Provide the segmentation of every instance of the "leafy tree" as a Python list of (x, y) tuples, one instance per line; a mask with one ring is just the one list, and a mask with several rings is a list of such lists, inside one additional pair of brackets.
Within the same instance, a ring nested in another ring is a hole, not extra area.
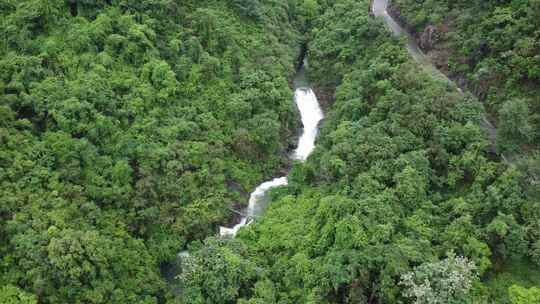
[[(190, 1), (24, 1), (0, 1), (0, 99), (0, 277), (2, 302), (83, 303), (307, 303), (408, 302), (402, 290), (425, 287), (416, 275), (429, 277), (431, 296), (446, 296), (449, 288), (460, 290), (447, 298), (462, 301), (469, 290), (476, 295), (486, 291), (490, 278), (518, 257), (525, 266), (537, 260), (540, 210), (535, 200), (534, 157), (516, 169), (505, 165), (488, 152), (488, 141), (480, 126), (482, 108), (476, 99), (458, 93), (455, 87), (432, 77), (413, 62), (400, 41), (394, 40), (382, 21), (368, 17), (368, 0)], [(418, 29), (427, 24), (454, 21), (448, 29), (457, 32), (439, 40), (461, 50), (449, 59), (448, 69), (466, 82), (482, 100), (488, 100), (505, 134), (515, 147), (534, 148), (537, 123), (534, 89), (537, 33), (538, 1), (425, 1), (395, 0), (395, 4), (412, 8), (402, 14), (406, 22), (414, 10)], [(231, 239), (206, 238), (216, 233), (217, 227), (235, 220), (230, 209), (242, 206), (250, 189), (289, 166), (288, 154), (300, 124), (289, 83), (306, 47), (309, 64), (309, 77), (326, 113), (313, 155), (304, 163), (295, 163), (289, 178), (290, 185), (268, 193), (272, 202), (263, 217)], [(189, 245), (191, 255), (182, 258), (180, 276), (167, 284), (160, 271), (168, 272), (179, 251)], [(475, 264), (484, 281), (477, 283), (471, 265)], [(397, 284), (402, 276), (409, 272), (408, 286)], [(466, 280), (453, 280), (460, 269), (465, 271)], [(449, 250), (465, 257), (444, 258)]]
[(7, 285), (0, 288), (0, 299), (1, 303), (10, 304), (38, 304), (36, 296), (26, 292), (17, 287), (11, 285)]
[(538, 46), (539, 32), (535, 30), (540, 25), (538, 15), (539, 2), (536, 0), (522, 1), (457, 1), (435, 0), (419, 2), (410, 0), (396, 0), (391, 3), (389, 11), (410, 29), (418, 40), (425, 42), (425, 32), (434, 32), (438, 39), (419, 45), (429, 45), (425, 50), (442, 72), (464, 85), (480, 99), (487, 107), (499, 129), (499, 145), (507, 152), (527, 155), (530, 150), (538, 150), (538, 108), (535, 101), (539, 92), (538, 79)]
[(531, 114), (527, 105), (524, 100), (513, 100), (505, 103), (502, 107), (499, 113), (499, 119), (501, 122), (499, 130), (500, 137), (502, 141), (501, 144), (507, 150), (517, 150), (521, 144), (525, 144), (530, 142), (535, 137), (533, 125), (531, 122)]
[(231, 206), (247, 202), (244, 193), (287, 165), (287, 142), (292, 140), (299, 124), (288, 82), (301, 48), (300, 34), (286, 1), (271, 2), (255, 1), (148, 1), (27, 0), (0, 2), (0, 70), (0, 188), (0, 281), (13, 294), (33, 293), (41, 303), (157, 303), (174, 297), (166, 292), (164, 277), (160, 276), (161, 266), (169, 263), (187, 243), (216, 233), (218, 226), (233, 221)]
[(512, 304), (521, 304), (536, 303), (540, 301), (540, 289), (535, 287), (529, 289), (516, 285), (512, 285), (509, 289), (510, 300)]
[(255, 21), (259, 22), (263, 19), (263, 15), (261, 11), (262, 5), (260, 4), (258, 0), (234, 0), (232, 2), (235, 7), (239, 12), (241, 15), (249, 18), (253, 18)]
[(200, 249), (182, 260), (180, 279), (183, 291), (182, 297), (186, 299), (186, 303), (234, 303), (236, 298), (240, 296), (247, 283), (256, 275), (255, 266), (250, 261), (245, 259), (246, 249), (244, 245), (235, 240), (208, 238)]
[(533, 245), (531, 251), (532, 260), (538, 265), (540, 265), (540, 241), (536, 241)]
[(475, 265), (463, 257), (457, 257), (451, 252), (446, 259), (438, 262), (424, 264), (417, 267), (411, 272), (402, 275), (400, 284), (405, 288), (404, 295), (414, 299), (414, 303), (469, 303), (469, 293), (475, 280)]

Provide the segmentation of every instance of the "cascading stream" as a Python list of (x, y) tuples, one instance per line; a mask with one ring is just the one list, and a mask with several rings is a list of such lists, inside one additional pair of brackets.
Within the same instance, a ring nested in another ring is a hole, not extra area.
[[(323, 118), (323, 113), (316, 97), (314, 93), (308, 84), (305, 75), (306, 61), (299, 70), (295, 79), (295, 91), (294, 100), (299, 110), (303, 127), (302, 133), (299, 139), (298, 145), (291, 156), (293, 160), (305, 161), (315, 148), (315, 142), (318, 131), (318, 124)], [(287, 185), (288, 181), (286, 175), (261, 184), (251, 193), (248, 206), (245, 211), (246, 217), (242, 217), (239, 223), (231, 228), (225, 227), (221, 227), (219, 232), (221, 236), (235, 236), (239, 229), (251, 223), (253, 219), (261, 215), (264, 210), (266, 192), (271, 189), (277, 187)]]

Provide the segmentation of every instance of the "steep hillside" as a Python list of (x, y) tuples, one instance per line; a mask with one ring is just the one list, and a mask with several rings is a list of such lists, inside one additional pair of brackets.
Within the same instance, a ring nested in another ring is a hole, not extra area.
[[(531, 157), (518, 166), (508, 165), (489, 152), (488, 136), (480, 126), (483, 108), (477, 99), (420, 68), (381, 20), (369, 16), (369, 0), (146, 0), (50, 1), (32, 0), (0, 1), (0, 228), (0, 303), (180, 303), (184, 304), (361, 303), (536, 303), (540, 299), (540, 192), (538, 182), (540, 158)], [(490, 105), (492, 119), (497, 122), (505, 151), (521, 153), (536, 150), (538, 122), (538, 1), (424, 1), (396, 0), (394, 12), (419, 33), (433, 24), (421, 40), (442, 68)], [(269, 209), (233, 238), (215, 238), (218, 226), (231, 223), (235, 217), (233, 209), (246, 203), (246, 192), (289, 165), (287, 156), (299, 128), (299, 116), (292, 100), (291, 81), (303, 53), (307, 56), (309, 80), (326, 103), (326, 111), (314, 152), (305, 162), (293, 162), (287, 185), (271, 191)], [(180, 274), (168, 282), (160, 270), (180, 256)]]
[(368, 16), (369, 1), (339, 0), (326, 6), (325, 14), (314, 22), (308, 50), (310, 79), (320, 88), (335, 89), (335, 97), (325, 119), (315, 152), (305, 164), (296, 164), (289, 176), (289, 186), (275, 191), (267, 213), (232, 240), (209, 239), (202, 245), (193, 247), (191, 257), (185, 259), (181, 283), (187, 303), (411, 303), (505, 303), (508, 297), (535, 296), (536, 289), (527, 289), (531, 284), (509, 279), (500, 285), (490, 279), (500, 276), (502, 268), (514, 261), (521, 261), (533, 271), (538, 270), (540, 249), (540, 206), (523, 191), (524, 176), (517, 170), (489, 157), (487, 136), (480, 126), (482, 107), (474, 98), (460, 94), (451, 84), (435, 78), (417, 65), (400, 42), (394, 40), (382, 22)]
[(492, 113), (492, 120), (498, 125), (501, 148), (509, 153), (528, 154), (537, 150), (540, 142), (540, 2), (536, 0), (516, 1), (455, 1), (437, 0), (423, 1), (397, 0), (392, 2), (392, 13), (414, 32), (424, 50), (432, 57), (433, 61), (451, 77), (470, 90), (487, 104)]
[(217, 233), (217, 226), (232, 220), (231, 207), (245, 203), (244, 193), (266, 177), (286, 165), (285, 153), (299, 125), (288, 82), (294, 71), (301, 49), (301, 31), (309, 20), (310, 7), (295, 1), (238, 0), (232, 1), (133, 1), (129, 0), (71, 1), (5, 0), (0, 2), (0, 144), (0, 303), (13, 303), (20, 299), (42, 303), (157, 303), (165, 300), (164, 282), (159, 273), (159, 265), (174, 258), (187, 242)]

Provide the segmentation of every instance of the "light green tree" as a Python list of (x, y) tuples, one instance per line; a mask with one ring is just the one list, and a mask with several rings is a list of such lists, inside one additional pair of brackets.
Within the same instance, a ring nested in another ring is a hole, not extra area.
[(540, 303), (540, 288), (536, 287), (533, 287), (529, 289), (523, 287), (518, 285), (514, 285), (509, 288), (509, 297), (512, 304), (529, 304)]
[(475, 265), (464, 257), (456, 257), (454, 253), (449, 253), (446, 259), (436, 262), (423, 264), (417, 267), (411, 272), (402, 275), (400, 284), (404, 287), (404, 295), (409, 298), (413, 299), (415, 304), (446, 304), (469, 303), (469, 293), (476, 278)]
[(34, 295), (26, 292), (17, 287), (11, 285), (7, 285), (0, 288), (0, 303), (5, 304), (37, 304), (37, 297)]

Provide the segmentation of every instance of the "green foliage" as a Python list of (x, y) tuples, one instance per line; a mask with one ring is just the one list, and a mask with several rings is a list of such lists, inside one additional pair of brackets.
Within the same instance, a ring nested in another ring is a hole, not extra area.
[(531, 122), (531, 115), (527, 103), (521, 100), (513, 100), (504, 104), (499, 112), (499, 119), (500, 123), (498, 131), (499, 133), (499, 137), (505, 150), (515, 151), (519, 149), (519, 144), (531, 142), (535, 135), (535, 131)]
[(185, 303), (234, 303), (236, 298), (238, 298), (246, 288), (248, 283), (256, 276), (256, 269), (254, 264), (245, 258), (246, 252), (245, 245), (235, 240), (222, 240), (210, 238), (205, 241), (201, 249), (193, 255), (183, 258), (181, 267), (182, 271), (180, 277), (183, 290), (181, 297), (185, 299)]
[(429, 55), (449, 76), (464, 84), (484, 102), (492, 113), (500, 130), (499, 135), (501, 146), (507, 151), (522, 154), (530, 149), (530, 145), (538, 149), (540, 122), (538, 118), (540, 111), (538, 100), (540, 89), (540, 33), (538, 29), (540, 25), (540, 2), (536, 0), (512, 1), (460, 1), (438, 0), (417, 1), (413, 0), (396, 0), (392, 2), (392, 11), (420, 37), (427, 26), (433, 26), (439, 38), (431, 48), (433, 53)]
[[(492, 159), (487, 151), (488, 141), (480, 125), (481, 105), (416, 66), (400, 42), (393, 39), (381, 21), (368, 17), (369, 0), (205, 1), (27, 1), (0, 2), (0, 56), (0, 241), (0, 302), (12, 303), (302, 303), (406, 303), (410, 288), (421, 287), (420, 276), (431, 278), (433, 295), (456, 289), (456, 293), (443, 299), (462, 301), (470, 287), (475, 300), (525, 301), (535, 298), (537, 281), (523, 282), (521, 277), (533, 278), (532, 262), (538, 263), (540, 233), (540, 206), (529, 198), (536, 196), (536, 159), (528, 159), (516, 170)], [(480, 32), (486, 39), (464, 39), (462, 56), (474, 63), (470, 71), (459, 56), (454, 62), (478, 84), (478, 92), (497, 97), (493, 102), (503, 123), (501, 134), (513, 148), (536, 140), (537, 108), (532, 97), (513, 92), (514, 85), (537, 80), (534, 36), (527, 36), (538, 19), (536, 0), (495, 3), (473, 2), (487, 11)], [(239, 233), (236, 239), (209, 238), (220, 224), (232, 222), (230, 207), (245, 203), (245, 192), (287, 165), (287, 149), (299, 124), (288, 81), (307, 37), (310, 77), (328, 108), (315, 151), (305, 163), (293, 163), (289, 186), (274, 190), (266, 215)], [(167, 287), (159, 267), (170, 264), (190, 242), (190, 255), (181, 259), (177, 293)], [(444, 13), (468, 7), (468, 1), (451, 1), (430, 13), (421, 9), (417, 17), (418, 26), (445, 20)], [(457, 258), (446, 259), (449, 251), (469, 261), (456, 272)], [(482, 279), (471, 287), (473, 263)], [(524, 264), (515, 273), (506, 268), (517, 260)], [(508, 84), (499, 76), (510, 71), (516, 75)], [(415, 284), (398, 282), (412, 272)], [(439, 1), (417, 2), (431, 8)], [(451, 289), (440, 281), (451, 276)], [(454, 281), (457, 272), (470, 280)], [(470, 14), (459, 19), (470, 25)], [(510, 65), (493, 54), (504, 54)]]
[[(25, 261), (20, 269), (10, 271), (8, 275), (18, 277), (26, 284), (38, 290), (46, 296), (46, 301), (54, 302), (67, 301), (71, 302), (79, 299), (93, 303), (127, 302), (131, 301), (139, 303), (156, 303), (156, 298), (148, 295), (156, 294), (161, 286), (159, 277), (155, 270), (156, 266), (155, 261), (146, 250), (142, 241), (118, 237), (104, 236), (95, 231), (78, 231), (70, 229), (61, 230), (54, 226), (50, 226), (46, 232), (41, 234), (34, 231), (27, 231), (24, 237), (17, 237), (11, 242), (16, 249), (11, 258)], [(36, 242), (44, 245), (36, 250), (35, 245), (30, 242)], [(125, 276), (131, 271), (136, 271), (138, 276)]]
[(540, 266), (540, 241), (535, 241), (537, 242), (533, 243), (531, 250), (531, 257), (534, 262), (539, 266)]
[(234, 215), (228, 210), (247, 201), (243, 194), (263, 179), (282, 169), (287, 163), (286, 149), (299, 124), (288, 83), (300, 50), (300, 37), (286, 0), (277, 7), (267, 1), (130, 1), (39, 1), (0, 1), (0, 21), (0, 190), (0, 281), (11, 297), (38, 299), (42, 303), (158, 303), (167, 298), (164, 279), (160, 275), (160, 265), (171, 261), (187, 242), (215, 234), (218, 225), (231, 221)]
[(468, 303), (472, 300), (469, 294), (475, 279), (475, 265), (462, 257), (457, 257), (452, 252), (446, 259), (433, 263), (426, 263), (414, 268), (412, 272), (402, 275), (400, 285), (405, 286), (405, 296), (414, 299), (414, 303), (420, 304), (425, 303)]
[(262, 11), (261, 13), (262, 6), (259, 2), (258, 0), (233, 0), (232, 3), (234, 7), (238, 10), (240, 14), (244, 16), (249, 18), (253, 18), (256, 21), (260, 22), (262, 18)]
[(0, 302), (7, 304), (34, 304), (38, 303), (36, 298), (33, 294), (29, 294), (14, 286), (8, 285), (9, 286), (4, 286), (0, 288)]
[[(526, 259), (535, 240), (537, 205), (527, 200), (522, 173), (490, 159), (486, 135), (480, 127), (482, 108), (478, 102), (457, 92), (456, 88), (431, 76), (414, 63), (400, 43), (394, 40), (381, 22), (368, 17), (368, 1), (339, 0), (325, 6), (326, 12), (314, 22), (308, 47), (309, 76), (323, 96), (333, 96), (322, 127), (315, 151), (306, 162), (295, 164), (289, 176), (289, 187), (273, 191), (273, 200), (263, 217), (239, 233), (236, 240), (248, 246), (242, 261), (250, 261), (260, 269), (239, 298), (241, 303), (260, 303), (262, 298), (271, 303), (397, 303), (410, 301), (405, 295), (412, 284), (400, 285), (398, 280), (408, 273), (427, 274), (433, 281), (430, 290), (439, 303), (466, 303), (481, 299), (487, 277), (502, 263), (518, 258)], [(468, 262), (454, 263), (458, 258), (445, 259), (448, 252), (454, 252)], [(269, 291), (263, 295), (256, 289), (265, 285)], [(477, 281), (472, 265), (484, 281)], [(419, 288), (424, 282), (420, 279), (415, 283)], [(220, 274), (223, 282), (228, 275)]]
[(521, 304), (536, 303), (540, 302), (540, 289), (535, 287), (528, 289), (521, 287), (522, 286), (513, 285), (509, 290), (511, 304)]
[(485, 284), (484, 296), (477, 299), (478, 302), (497, 303), (511, 303), (510, 296), (510, 288), (514, 285), (529, 289), (530, 288), (540, 286), (540, 269), (528, 260), (515, 260), (506, 262), (502, 265), (498, 265), (498, 271), (493, 273), (487, 277)]

